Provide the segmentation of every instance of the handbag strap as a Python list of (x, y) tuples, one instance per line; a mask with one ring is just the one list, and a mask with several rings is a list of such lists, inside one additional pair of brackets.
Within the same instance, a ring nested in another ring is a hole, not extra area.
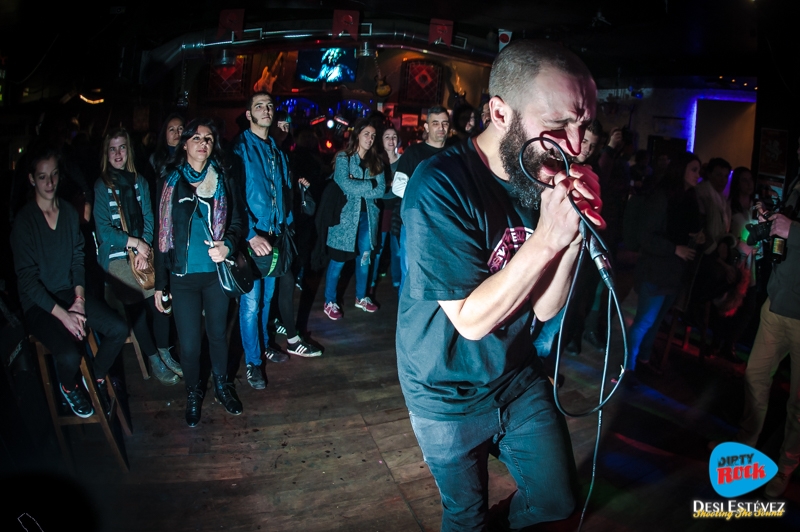
[(202, 224), (203, 228), (204, 229), (209, 242), (211, 242), (210, 246), (209, 244), (209, 249), (213, 248), (215, 247), (214, 243), (214, 239), (210, 231), (210, 229), (205, 219), (201, 216), (199, 218)]
[(112, 185), (109, 188), (111, 192), (112, 196), (117, 207), (120, 218), (121, 226), (123, 231), (130, 237), (121, 204), (115, 190), (114, 186), (112, 181)]

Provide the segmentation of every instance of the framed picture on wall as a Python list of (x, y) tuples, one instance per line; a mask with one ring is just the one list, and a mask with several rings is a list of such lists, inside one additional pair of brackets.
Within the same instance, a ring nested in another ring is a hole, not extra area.
[(787, 168), (788, 132), (785, 130), (779, 130), (762, 128), (759, 149), (759, 166), (758, 170), (759, 174), (784, 179), (786, 174)]

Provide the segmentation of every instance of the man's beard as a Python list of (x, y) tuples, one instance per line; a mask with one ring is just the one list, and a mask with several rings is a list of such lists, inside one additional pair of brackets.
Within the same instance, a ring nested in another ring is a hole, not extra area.
[(272, 122), (271, 119), (264, 119), (267, 123), (266, 125), (262, 124), (259, 123), (259, 119), (255, 117), (251, 114), (251, 122), (255, 125), (259, 127), (264, 127), (268, 128), (270, 127)]
[[(512, 188), (512, 194), (524, 208), (538, 208), (541, 193), (544, 188), (527, 177), (520, 166), (519, 161), (519, 154), (524, 143), (528, 140), (523, 128), (520, 116), (517, 112), (514, 112), (509, 129), (501, 140), (499, 148), (502, 165), (509, 178), (509, 182)], [(533, 143), (527, 147), (524, 158), (528, 172), (537, 179), (541, 169), (547, 157), (547, 152), (537, 152)]]

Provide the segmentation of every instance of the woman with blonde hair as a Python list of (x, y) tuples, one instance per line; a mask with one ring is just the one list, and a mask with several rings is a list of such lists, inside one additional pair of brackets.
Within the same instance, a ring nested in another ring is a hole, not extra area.
[[(109, 132), (104, 139), (101, 163), (101, 176), (95, 184), (95, 203), (94, 208), (99, 264), (106, 273), (106, 280), (114, 295), (125, 308), (125, 313), (142, 350), (148, 357), (153, 375), (164, 385), (175, 385), (182, 374), (180, 366), (171, 356), (168, 335), (170, 318), (156, 311), (153, 288), (144, 290), (134, 277), (132, 267), (142, 272), (149, 267), (148, 259), (152, 251), (154, 220), (148, 182), (135, 170), (133, 150), (128, 132), (123, 128), (116, 128)], [(128, 250), (134, 250), (134, 263), (130, 265)], [(153, 321), (153, 332), (148, 325), (148, 317)]]

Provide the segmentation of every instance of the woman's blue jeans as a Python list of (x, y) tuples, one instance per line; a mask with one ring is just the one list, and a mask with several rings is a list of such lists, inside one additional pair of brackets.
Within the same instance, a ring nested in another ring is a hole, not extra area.
[[(355, 273), (356, 281), (356, 299), (359, 300), (366, 297), (367, 284), (370, 272), (370, 262), (372, 247), (368, 214), (363, 211), (360, 215), (357, 233), (356, 244), (357, 252)], [(325, 298), (326, 303), (337, 301), (337, 286), (345, 262), (340, 262), (331, 260), (326, 273)]]
[(635, 371), (637, 357), (643, 362), (649, 362), (653, 346), (659, 327), (665, 316), (676, 300), (677, 289), (664, 294), (665, 289), (660, 289), (653, 283), (644, 282), (637, 288), (638, 300), (636, 315), (629, 331), (629, 345), (628, 370)]
[(531, 387), (508, 405), (477, 416), (466, 416), (446, 421), (427, 419), (410, 412), (410, 421), (426, 462), (439, 488), (443, 509), (441, 532), (475, 532), (485, 530), (488, 506), (488, 456), (493, 453), (507, 467), (518, 488), (511, 501), (508, 521), (513, 530), (542, 522), (563, 519), (570, 515), (574, 507), (573, 483), (575, 468), (570, 440), (565, 421), (554, 406), (552, 385), (542, 375)]

